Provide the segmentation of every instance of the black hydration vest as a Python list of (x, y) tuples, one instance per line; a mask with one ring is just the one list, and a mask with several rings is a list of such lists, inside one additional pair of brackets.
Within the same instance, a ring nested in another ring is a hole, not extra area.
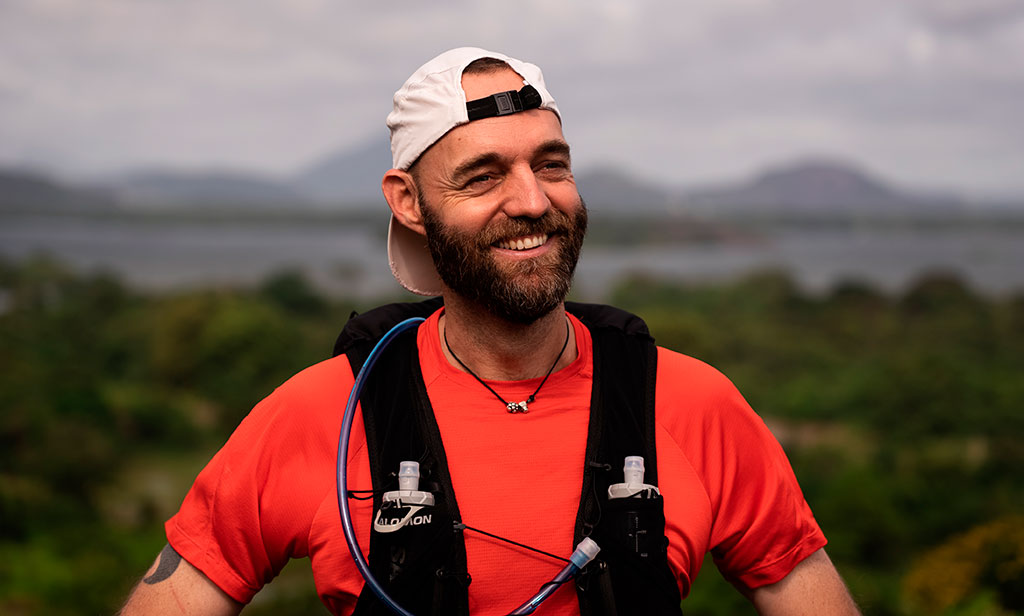
[[(593, 339), (594, 376), (581, 498), (574, 529), (574, 545), (590, 536), (602, 550), (575, 580), (582, 616), (679, 615), (681, 600), (675, 578), (668, 565), (663, 502), (660, 497), (649, 499), (608, 499), (608, 486), (622, 481), (621, 466), (626, 455), (644, 455), (647, 483), (657, 485), (654, 415), (656, 348), (644, 322), (632, 314), (607, 306), (567, 302), (565, 308), (587, 326)], [(420, 490), (432, 492), (436, 501), (428, 514), (394, 532), (371, 532), (369, 564), (375, 577), (397, 603), (417, 616), (468, 616), (468, 575), (462, 523), (438, 426), (424, 386), (414, 328), (395, 338), (379, 358), (367, 380), (360, 399), (365, 427), (373, 490), (374, 512), (381, 512), (383, 492), (397, 489), (397, 470), (404, 459), (420, 462)], [(440, 298), (418, 303), (389, 304), (350, 319), (335, 344), (334, 355), (346, 354), (356, 375), (377, 341), (396, 323), (411, 317), (427, 317), (442, 306)], [(354, 610), (355, 616), (382, 615), (391, 613), (365, 586)], [(538, 588), (517, 588), (515, 576), (510, 570), (509, 587), (525, 602)]]

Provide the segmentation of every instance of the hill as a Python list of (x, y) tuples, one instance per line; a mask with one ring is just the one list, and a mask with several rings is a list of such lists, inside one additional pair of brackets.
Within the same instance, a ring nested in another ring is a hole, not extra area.
[(122, 202), (136, 206), (203, 205), (222, 206), (241, 205), (248, 206), (280, 206), (306, 202), (307, 198), (291, 187), (288, 183), (253, 174), (234, 172), (179, 172), (154, 170), (126, 174), (112, 181), (109, 185)]
[(748, 180), (685, 193), (682, 200), (686, 207), (691, 210), (711, 213), (737, 213), (827, 215), (859, 213), (882, 214), (908, 214), (947, 213), (960, 210), (964, 204), (956, 196), (945, 194), (927, 194), (903, 190), (849, 162), (832, 159), (818, 158), (793, 162), (768, 169)]
[(372, 204), (378, 208), (382, 201), (380, 182), (383, 175), (392, 165), (391, 155), (386, 140), (382, 139), (366, 143), (353, 149), (347, 149), (335, 152), (312, 164), (291, 178), (290, 183), (294, 190), (317, 202), (347, 205)]
[(117, 200), (109, 191), (99, 189), (68, 186), (61, 182), (35, 172), (12, 169), (0, 169), (0, 209), (8, 211), (14, 210), (47, 212), (60, 211), (75, 211), (113, 206)]
[(665, 187), (642, 183), (636, 179), (609, 166), (580, 172), (576, 174), (576, 181), (581, 195), (591, 210), (596, 212), (623, 213), (639, 212), (664, 213), (676, 199)]

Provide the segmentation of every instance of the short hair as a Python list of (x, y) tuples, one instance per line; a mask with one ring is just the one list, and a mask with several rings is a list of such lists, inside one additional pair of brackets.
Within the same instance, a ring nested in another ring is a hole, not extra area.
[(463, 75), (488, 74), (500, 71), (505, 69), (512, 70), (510, 65), (506, 62), (497, 58), (487, 57), (483, 57), (475, 60), (466, 66), (463, 71)]

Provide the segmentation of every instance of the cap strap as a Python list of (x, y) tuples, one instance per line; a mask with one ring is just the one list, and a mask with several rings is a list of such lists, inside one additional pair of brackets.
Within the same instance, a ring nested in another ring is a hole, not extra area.
[(513, 90), (497, 93), (483, 98), (470, 101), (466, 103), (469, 122), (484, 118), (507, 115), (531, 109), (539, 108), (541, 104), (541, 96), (535, 87), (527, 85), (517, 92)]

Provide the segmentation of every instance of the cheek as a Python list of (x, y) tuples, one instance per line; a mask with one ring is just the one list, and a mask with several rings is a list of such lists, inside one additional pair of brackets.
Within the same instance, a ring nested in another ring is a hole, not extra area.
[(553, 206), (565, 212), (573, 212), (580, 208), (581, 199), (575, 184), (567, 184), (563, 186), (552, 187), (545, 192)]
[(460, 203), (446, 209), (438, 218), (438, 222), (445, 227), (465, 236), (474, 237), (489, 225), (494, 217), (494, 211), (477, 204)]

